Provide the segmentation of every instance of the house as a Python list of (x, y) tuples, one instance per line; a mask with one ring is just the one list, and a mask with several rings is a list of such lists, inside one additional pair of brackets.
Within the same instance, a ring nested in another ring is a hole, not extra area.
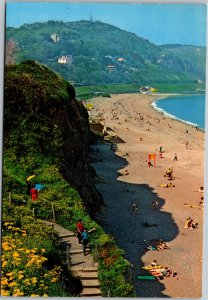
[(114, 71), (115, 67), (114, 65), (108, 65), (107, 68), (109, 72), (109, 73)]
[(70, 84), (74, 86), (76, 83), (77, 82), (71, 80), (67, 82), (71, 83)]
[(126, 60), (122, 57), (116, 59), (118, 60), (116, 61), (120, 62), (124, 62)]
[(58, 58), (58, 63), (61, 64), (71, 64), (72, 62), (72, 56), (62, 56)]
[(57, 34), (53, 34), (52, 33), (51, 38), (54, 43), (57, 43), (60, 39), (59, 35)]
[(140, 93), (145, 94), (149, 94), (156, 93), (159, 91), (157, 89), (150, 86), (142, 86), (139, 90)]

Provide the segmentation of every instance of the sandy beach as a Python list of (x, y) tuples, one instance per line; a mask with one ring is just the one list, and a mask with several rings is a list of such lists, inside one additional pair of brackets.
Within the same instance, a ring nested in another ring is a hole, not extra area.
[[(98, 190), (102, 193), (105, 205), (103, 209), (97, 216), (97, 220), (107, 232), (114, 236), (119, 246), (125, 250), (126, 257), (132, 264), (132, 275), (138, 297), (180, 297), (196, 298), (201, 297), (202, 269), (203, 223), (203, 210), (198, 204), (203, 193), (196, 192), (204, 183), (204, 133), (193, 127), (173, 119), (169, 119), (153, 109), (150, 104), (155, 98), (161, 98), (162, 95), (124, 94), (120, 95), (113, 95), (109, 98), (100, 97), (93, 101), (94, 107), (91, 113), (91, 118), (102, 121), (110, 135), (121, 139), (117, 146), (117, 152), (112, 151), (109, 144), (98, 145), (99, 151), (90, 153), (91, 156), (103, 160), (92, 164), (101, 180), (97, 185)], [(161, 265), (177, 272), (177, 277), (166, 277), (162, 280), (153, 281), (137, 280), (136, 276), (142, 274), (142, 266), (150, 264), (154, 259)], [(155, 239), (161, 239), (166, 242), (171, 250), (153, 251), (148, 251), (144, 249)], [(184, 228), (185, 219), (189, 217), (199, 224), (198, 228), (191, 230)], [(173, 167), (173, 178), (172, 183), (175, 187), (162, 187), (159, 185), (171, 183), (165, 175), (166, 171)], [(156, 154), (156, 166), (148, 167), (148, 154)], [(134, 215), (132, 211), (132, 201), (138, 205), (138, 210)], [(151, 207), (154, 200), (158, 201), (159, 206), (156, 210)], [(144, 223), (158, 225), (150, 227), (143, 227)], [(159, 152), (161, 146), (163, 151), (162, 158)], [(173, 161), (176, 152), (178, 160)]]

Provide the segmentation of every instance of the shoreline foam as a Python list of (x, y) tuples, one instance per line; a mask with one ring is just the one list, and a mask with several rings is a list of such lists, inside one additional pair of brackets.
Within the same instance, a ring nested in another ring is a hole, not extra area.
[(151, 103), (151, 105), (153, 108), (154, 109), (163, 115), (171, 119), (173, 119), (181, 122), (194, 127), (198, 126), (201, 130), (203, 130), (203, 128), (199, 127), (199, 125), (185, 120), (179, 118), (169, 113), (163, 109), (158, 107), (156, 103), (158, 100), (162, 100), (161, 99), (157, 99), (157, 100)]
[[(151, 102), (150, 104), (153, 108), (153, 109), (157, 111), (163, 115), (169, 118), (186, 124), (196, 128), (197, 126), (200, 131), (205, 132), (205, 129), (200, 126), (199, 124), (188, 121), (184, 119), (182, 119), (174, 115), (169, 113), (165, 110), (157, 106), (157, 103), (158, 101), (170, 98), (180, 96), (178, 97), (185, 96), (183, 97), (191, 96), (193, 95), (176, 94), (167, 94), (167, 95), (156, 99)], [(193, 96), (195, 96), (194, 94)]]

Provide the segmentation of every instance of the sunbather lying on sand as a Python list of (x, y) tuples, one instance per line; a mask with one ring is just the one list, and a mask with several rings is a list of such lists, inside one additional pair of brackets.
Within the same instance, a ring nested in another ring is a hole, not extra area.
[(160, 240), (158, 241), (157, 239), (153, 245), (151, 245), (147, 246), (146, 249), (147, 250), (156, 250), (160, 251), (168, 249), (170, 249), (164, 241)]
[(149, 265), (142, 267), (142, 269), (148, 270), (155, 269), (153, 270), (158, 269), (156, 270), (161, 269), (163, 268), (163, 267), (159, 265), (157, 265), (157, 261), (156, 260), (152, 260), (154, 261)]
[(167, 246), (165, 242), (162, 242), (157, 245), (157, 248), (159, 251), (169, 249), (171, 248)]
[(172, 277), (170, 276), (174, 277), (178, 274), (176, 273), (178, 272), (172, 271), (167, 267), (166, 267), (162, 269), (152, 270), (150, 270), (150, 272), (153, 276), (158, 277), (162, 279), (164, 277)]
[(164, 187), (167, 188), (171, 187), (175, 187), (176, 186), (171, 183), (173, 182), (166, 184), (161, 184), (160, 187)]

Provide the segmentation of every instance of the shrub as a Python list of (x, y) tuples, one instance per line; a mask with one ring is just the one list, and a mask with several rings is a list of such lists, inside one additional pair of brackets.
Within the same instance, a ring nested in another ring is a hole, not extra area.
[[(46, 248), (41, 248), (42, 244), (38, 244), (37, 247), (29, 247), (31, 241), (27, 231), (15, 226), (13, 222), (6, 222), (3, 224), (4, 228), (4, 234), (2, 238), (2, 258), (1, 281), (1, 296), (53, 296), (53, 290), (57, 289), (61, 292), (60, 286), (58, 284), (62, 270), (60, 266), (55, 266), (49, 270), (43, 265), (47, 261), (46, 252)], [(45, 246), (47, 246), (46, 242)]]

